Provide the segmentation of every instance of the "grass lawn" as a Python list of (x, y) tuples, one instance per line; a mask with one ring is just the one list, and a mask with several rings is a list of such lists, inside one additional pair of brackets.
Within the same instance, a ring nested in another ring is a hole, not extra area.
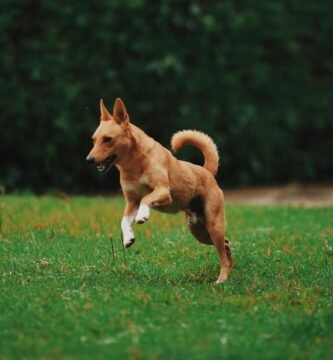
[[(153, 359), (332, 359), (333, 327), (332, 294), (333, 208), (310, 209), (268, 206), (264, 207), (227, 205), (228, 234), (236, 264), (226, 284), (214, 285), (219, 269), (217, 256), (213, 247), (200, 244), (192, 237), (186, 227), (183, 215), (167, 215), (154, 212), (146, 225), (136, 225), (136, 243), (123, 254), (119, 228), (123, 205), (122, 199), (93, 198), (76, 198), (65, 200), (50, 197), (16, 196), (3, 196), (0, 200), (1, 205), (0, 222), (0, 359), (58, 359), (62, 358)], [(113, 240), (114, 253), (111, 245), (110, 236)]]

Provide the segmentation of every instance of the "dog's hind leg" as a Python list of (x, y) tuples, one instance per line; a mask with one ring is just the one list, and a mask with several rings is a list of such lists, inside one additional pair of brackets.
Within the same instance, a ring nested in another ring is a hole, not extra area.
[(227, 257), (229, 261), (229, 269), (231, 270), (232, 266), (233, 268), (234, 262), (230, 246), (230, 240), (226, 238), (224, 238), (225, 249)]
[(231, 268), (233, 263), (232, 259), (229, 245), (229, 241), (225, 239), (225, 224), (224, 215), (223, 196), (221, 191), (221, 196), (217, 197), (213, 196), (207, 199), (205, 203), (205, 209), (206, 227), (208, 232), (217, 251), (219, 257), (220, 263), (220, 273), (216, 283), (221, 283), (227, 280), (229, 272)]
[[(186, 212), (187, 223), (190, 231), (195, 238), (200, 242), (207, 245), (214, 245), (214, 244), (208, 231), (205, 222), (205, 220), (200, 218), (195, 218), (192, 213)], [(230, 247), (230, 243), (229, 239), (225, 238), (224, 239), (225, 249), (227, 257), (229, 261), (231, 268), (233, 265), (233, 261)]]
[(214, 244), (208, 232), (205, 224), (205, 220), (203, 218), (199, 217), (194, 213), (187, 211), (186, 212), (186, 218), (189, 229), (193, 236), (200, 242), (204, 244), (210, 245), (214, 245)]

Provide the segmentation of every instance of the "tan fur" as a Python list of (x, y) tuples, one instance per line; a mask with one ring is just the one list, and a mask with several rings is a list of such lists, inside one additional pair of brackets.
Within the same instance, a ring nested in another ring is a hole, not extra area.
[[(116, 99), (112, 117), (101, 101), (101, 122), (93, 136), (94, 146), (86, 160), (99, 164), (112, 155), (116, 155), (115, 165), (120, 172), (120, 181), (126, 202), (123, 220), (131, 222), (143, 223), (148, 219), (150, 208), (166, 212), (172, 212), (185, 211), (191, 233), (201, 242), (207, 244), (214, 244), (220, 259), (220, 274), (216, 283), (225, 281), (232, 266), (232, 259), (228, 241), (225, 237), (225, 221), (223, 192), (219, 187), (214, 177), (217, 171), (219, 158), (216, 146), (210, 137), (200, 132), (192, 130), (186, 130), (175, 134), (172, 139), (172, 149), (176, 151), (185, 144), (190, 144), (197, 147), (203, 152), (205, 159), (204, 167), (176, 159), (169, 151), (130, 122), (125, 106), (120, 99)], [(134, 238), (124, 241), (126, 248), (134, 242)], [(112, 141), (105, 144), (105, 137), (112, 137)], [(126, 228), (123, 233), (126, 238)], [(196, 223), (190, 223), (196, 219)]]
[(214, 175), (216, 175), (218, 169), (219, 161), (219, 157), (217, 148), (215, 144), (211, 138), (207, 135), (201, 132), (194, 130), (184, 130), (174, 134), (171, 141), (171, 146), (173, 151), (176, 152), (184, 145), (192, 145), (196, 147), (202, 151), (205, 159), (204, 168), (211, 172)]

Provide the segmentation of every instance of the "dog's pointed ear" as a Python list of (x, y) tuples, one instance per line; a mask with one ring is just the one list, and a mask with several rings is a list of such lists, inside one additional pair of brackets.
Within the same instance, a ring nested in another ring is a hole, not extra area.
[(113, 112), (113, 117), (115, 121), (119, 124), (127, 125), (129, 122), (129, 117), (125, 106), (123, 102), (120, 98), (116, 98), (114, 105)]
[(100, 103), (100, 108), (101, 114), (100, 119), (101, 121), (105, 121), (112, 120), (112, 116), (107, 109), (104, 104), (103, 100), (101, 98)]

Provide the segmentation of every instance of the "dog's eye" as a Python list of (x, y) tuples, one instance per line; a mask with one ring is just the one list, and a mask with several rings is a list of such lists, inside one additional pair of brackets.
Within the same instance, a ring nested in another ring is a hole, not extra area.
[(108, 143), (112, 141), (112, 138), (110, 137), (105, 136), (103, 139), (104, 144), (105, 143)]

